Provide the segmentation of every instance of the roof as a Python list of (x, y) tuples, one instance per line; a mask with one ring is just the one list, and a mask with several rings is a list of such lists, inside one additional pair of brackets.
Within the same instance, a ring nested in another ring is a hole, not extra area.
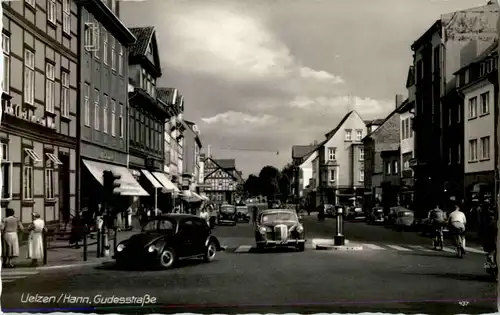
[(322, 145), (332, 138), (339, 129), (347, 120), (350, 115), (355, 112), (355, 110), (351, 110), (345, 115), (337, 125), (336, 127), (326, 134), (325, 135), (325, 136), (327, 139), (321, 143), (320, 144), (318, 147)]
[(157, 90), (157, 97), (162, 101), (168, 105), (173, 105), (174, 103), (174, 96), (179, 93), (177, 93), (177, 89), (175, 88), (171, 88), (159, 87), (155, 90)]
[[(400, 108), (406, 105), (404, 101), (403, 103), (392, 111), (386, 118), (382, 119), (375, 119), (379, 121), (381, 120), (383, 121), (379, 124), (376, 125), (379, 125), (381, 128), (394, 114), (399, 113)], [(378, 128), (373, 131), (365, 136), (362, 140), (363, 141), (366, 139), (370, 138), (373, 135), (377, 133), (382, 129), (380, 128)], [(399, 142), (397, 145), (398, 145), (399, 148)]]
[(366, 120), (365, 121), (366, 126), (381, 125), (385, 122), (385, 118), (378, 118), (380, 119)]
[(298, 159), (306, 156), (314, 151), (317, 146), (315, 145), (293, 145), (292, 148), (292, 159)]
[(415, 69), (413, 65), (410, 65), (408, 71), (407, 79), (406, 84), (406, 88), (408, 88), (414, 85), (414, 83)]
[(184, 119), (184, 122), (190, 126), (194, 126), (195, 124), (195, 123)]
[(148, 27), (140, 27), (130, 28), (131, 33), (135, 36), (137, 40), (134, 45), (131, 46), (129, 50), (129, 56), (132, 57), (139, 56), (143, 56), (146, 54), (147, 48), (154, 33), (154, 27), (150, 26)]
[(414, 42), (411, 46), (412, 51), (414, 51), (421, 46), (423, 42), (427, 40), (430, 36), (436, 32), (441, 30), (441, 19), (438, 19), (433, 23), (429, 29)]
[(483, 52), (475, 58), (469, 63), (461, 68), (455, 72), (454, 73), (455, 75), (467, 68), (468, 68), (474, 64), (478, 63), (482, 61), (488, 57), (498, 53), (498, 39), (497, 39)]
[(235, 167), (235, 159), (214, 159), (213, 161), (217, 164), (223, 169), (234, 169)]

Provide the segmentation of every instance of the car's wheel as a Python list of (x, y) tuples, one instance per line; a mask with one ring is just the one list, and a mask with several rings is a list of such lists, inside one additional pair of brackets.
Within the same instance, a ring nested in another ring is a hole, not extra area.
[(215, 260), (217, 249), (217, 245), (213, 242), (209, 242), (208, 246), (206, 247), (206, 251), (204, 257), (205, 262), (211, 262)]
[(169, 269), (173, 267), (175, 263), (176, 259), (176, 254), (174, 250), (171, 248), (167, 247), (165, 248), (164, 248), (159, 258), (159, 264), (161, 268), (165, 269)]
[(305, 243), (300, 243), (296, 245), (296, 249), (301, 252), (305, 250)]

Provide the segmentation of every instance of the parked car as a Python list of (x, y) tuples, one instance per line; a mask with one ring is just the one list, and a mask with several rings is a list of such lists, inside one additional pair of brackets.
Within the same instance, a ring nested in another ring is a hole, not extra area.
[(237, 206), (236, 209), (236, 215), (237, 221), (240, 221), (248, 223), (250, 222), (250, 217), (249, 208), (246, 206)]
[(370, 224), (380, 224), (384, 223), (384, 212), (382, 207), (373, 207), (369, 213), (367, 217), (367, 223)]
[(396, 207), (390, 208), (395, 210), (391, 213), (393, 213), (394, 221), (394, 225), (396, 229), (403, 230), (408, 229), (414, 227), (414, 213), (413, 211), (403, 207)]
[(299, 218), (294, 210), (286, 209), (270, 209), (260, 212), (257, 218), (257, 223), (255, 229), (255, 237), (257, 248), (262, 249), (270, 247), (294, 247), (299, 251), (304, 251), (305, 247), (305, 233), (303, 225), (299, 222)]
[(335, 208), (335, 206), (331, 204), (326, 204), (324, 205), (325, 209), (325, 216), (328, 217), (335, 217), (336, 213)]
[(349, 207), (347, 211), (347, 215), (346, 218), (351, 220), (364, 219), (365, 217), (365, 213), (364, 213), (362, 208), (360, 207)]
[(232, 205), (226, 204), (222, 204), (220, 210), (218, 214), (218, 221), (217, 219), (218, 225), (230, 224), (229, 225), (235, 226), (237, 222), (236, 207)]
[(148, 221), (143, 227), (140, 233), (134, 235), (118, 244), (113, 257), (116, 261), (117, 265), (123, 266), (132, 265), (142, 265), (146, 264), (153, 265), (166, 269), (172, 268), (176, 262), (183, 259), (202, 258), (207, 262), (215, 260), (216, 254), (221, 248), (219, 241), (215, 236), (211, 234), (211, 230), (205, 220), (193, 215), (183, 214), (169, 214), (156, 217)]

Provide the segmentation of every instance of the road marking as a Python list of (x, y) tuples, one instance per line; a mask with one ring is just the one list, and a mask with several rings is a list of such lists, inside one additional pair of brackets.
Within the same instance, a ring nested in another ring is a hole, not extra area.
[(235, 251), (236, 253), (245, 252), (249, 252), (252, 248), (252, 246), (248, 245), (242, 245), (238, 247)]
[(2, 281), (0, 282), (5, 283), (9, 283), (15, 281), (14, 279), (2, 279)]
[(456, 251), (457, 250), (453, 249), (447, 247), (443, 247), (443, 251), (450, 253), (456, 253)]
[(374, 250), (384, 250), (386, 249), (382, 247), (374, 244), (362, 244), (362, 245)]
[(396, 245), (385, 245), (391, 248), (395, 249), (399, 251), (411, 251), (410, 249), (406, 248)]
[(487, 253), (482, 250), (474, 248), (469, 247), (465, 247), (465, 250), (468, 252), (470, 252), (482, 254), (486, 254)]
[(11, 275), (5, 276), (2, 275), (2, 279), (19, 279), (26, 278), (26, 276), (16, 275), (18, 276), (14, 275), (10, 276)]
[(434, 252), (434, 250), (429, 249), (422, 246), (413, 245), (409, 245), (409, 247), (410, 247), (417, 250), (428, 252)]
[(2, 277), (9, 276), (24, 276), (35, 275), (39, 273), (38, 271), (34, 271), (20, 270), (13, 270), (11, 271), (2, 271), (1, 275)]

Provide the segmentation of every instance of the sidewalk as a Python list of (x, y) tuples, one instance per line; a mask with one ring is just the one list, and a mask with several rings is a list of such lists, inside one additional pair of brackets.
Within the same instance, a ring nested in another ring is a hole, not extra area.
[[(20, 255), (12, 262), (17, 268), (28, 269), (35, 269), (39, 270), (50, 269), (68, 268), (89, 265), (99, 265), (105, 262), (112, 260), (114, 242), (112, 233), (110, 236), (110, 255), (107, 257), (97, 258), (97, 248), (96, 239), (88, 238), (87, 243), (89, 244), (87, 247), (87, 261), (83, 261), (83, 246), (78, 247), (80, 248), (70, 247), (69, 240), (59, 240), (55, 239), (51, 241), (50, 246), (47, 250), (47, 264), (43, 266), (43, 260), (39, 262), (39, 267), (34, 268), (30, 266), (31, 260), (27, 259), (28, 245), (24, 243), (20, 248)], [(117, 233), (118, 236), (117, 243), (126, 239), (139, 231), (137, 229), (130, 231), (121, 231)]]

